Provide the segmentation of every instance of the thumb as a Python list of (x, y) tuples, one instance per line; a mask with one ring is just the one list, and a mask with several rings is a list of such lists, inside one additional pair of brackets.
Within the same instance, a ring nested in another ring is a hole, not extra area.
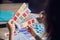
[(8, 23), (10, 26), (15, 26), (15, 24), (12, 18)]

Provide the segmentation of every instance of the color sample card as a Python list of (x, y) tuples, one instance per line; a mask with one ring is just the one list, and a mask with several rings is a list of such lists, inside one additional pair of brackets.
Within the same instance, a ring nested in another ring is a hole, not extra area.
[[(29, 8), (26, 8), (19, 16), (18, 18), (17, 16), (17, 21), (15, 20), (16, 25), (18, 25), (20, 27), (21, 24), (25, 22), (25, 20), (28, 16), (30, 14), (30, 10), (29, 13), (26, 13), (26, 10)], [(15, 18), (16, 20), (16, 17)], [(23, 26), (22, 25), (22, 27), (23, 27)]]
[(35, 32), (39, 35), (43, 34), (45, 29), (43, 24), (37, 24), (35, 23), (31, 25), (34, 29)]
[[(26, 18), (30, 15), (30, 13), (31, 12), (30, 10), (24, 2), (20, 9), (16, 12), (15, 16), (13, 17), (13, 20), (14, 20), (15, 24), (18, 26), (18, 28), (20, 28), (20, 26), (22, 23), (24, 23)], [(24, 9), (22, 10), (22, 9)], [(24, 8), (23, 7), (24, 7)], [(22, 27), (23, 27), (23, 26)]]

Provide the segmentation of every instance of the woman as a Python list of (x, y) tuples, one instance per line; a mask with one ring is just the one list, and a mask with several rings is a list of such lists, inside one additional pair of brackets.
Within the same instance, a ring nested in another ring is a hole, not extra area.
[[(45, 20), (46, 20), (44, 24), (47, 25), (46, 30), (49, 35), (48, 36), (47, 40), (59, 40), (59, 31), (58, 33), (59, 29), (59, 28), (58, 24), (59, 25), (56, 21), (56, 17), (58, 11), (59, 12), (57, 9), (58, 7), (57, 3), (58, 4), (56, 0), (49, 0), (48, 5), (45, 10), (45, 15), (46, 13), (44, 21)], [(14, 40), (13, 37), (14, 34), (13, 33), (15, 29), (15, 25), (13, 21), (9, 21), (8, 23), (10, 27), (9, 26), (10, 32), (10, 40)], [(30, 32), (35, 38), (39, 38), (35, 40), (41, 40), (33, 30), (30, 26), (29, 28), (33, 31), (31, 32)], [(11, 25), (10, 26), (10, 24), (11, 24)]]

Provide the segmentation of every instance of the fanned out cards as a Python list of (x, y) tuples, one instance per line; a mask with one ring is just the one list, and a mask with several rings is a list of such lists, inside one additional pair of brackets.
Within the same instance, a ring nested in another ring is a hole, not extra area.
[(20, 8), (16, 13), (14, 17), (13, 18), (14, 21), (17, 26), (17, 27), (21, 29), (21, 28), (29, 26), (29, 25), (37, 22), (36, 18), (32, 15), (31, 14), (30, 15), (31, 11), (25, 3), (23, 3), (23, 4)]

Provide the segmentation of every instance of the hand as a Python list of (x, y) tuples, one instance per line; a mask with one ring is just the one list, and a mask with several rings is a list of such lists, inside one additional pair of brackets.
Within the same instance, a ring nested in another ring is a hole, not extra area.
[(10, 36), (9, 35), (9, 40), (14, 40), (14, 34), (15, 28), (15, 24), (12, 18), (8, 23), (7, 25), (9, 30)]
[(32, 34), (32, 36), (36, 37), (37, 35), (31, 26), (29, 27), (28, 25), (28, 30), (26, 30)]
[(12, 18), (8, 23), (9, 32), (12, 33), (15, 31), (15, 24)]

